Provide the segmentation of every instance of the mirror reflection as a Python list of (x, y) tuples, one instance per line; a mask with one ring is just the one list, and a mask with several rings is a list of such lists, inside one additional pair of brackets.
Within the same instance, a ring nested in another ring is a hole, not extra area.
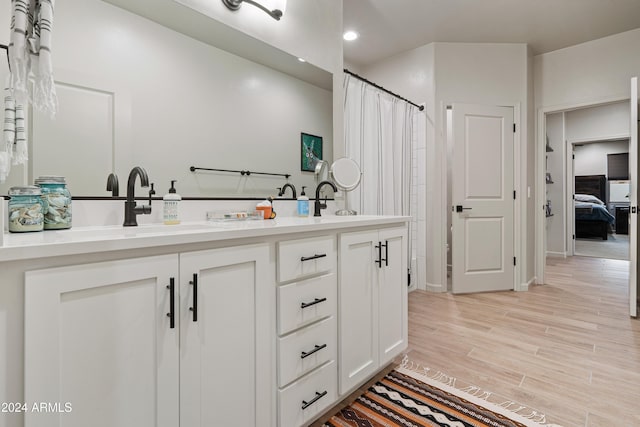
[[(164, 194), (174, 179), (179, 193), (187, 197), (262, 197), (275, 194), (288, 182), (298, 188), (315, 186), (315, 173), (301, 170), (301, 133), (323, 137), (323, 160), (332, 162), (332, 91), (203, 43), (99, 0), (68, 0), (57, 4), (54, 63), (59, 112), (54, 120), (29, 110), (30, 161), (26, 169), (14, 169), (6, 182), (0, 185), (0, 194), (7, 194), (9, 186), (32, 183), (39, 175), (64, 175), (73, 196), (109, 196), (106, 186), (108, 174), (116, 173), (122, 186), (133, 166), (144, 167), (159, 194)], [(265, 172), (278, 175), (267, 175), (191, 170), (191, 166), (202, 168)], [(0, 81), (4, 82), (7, 71), (6, 61), (0, 61)], [(0, 15), (9, 16), (10, 4), (0, 5)]]

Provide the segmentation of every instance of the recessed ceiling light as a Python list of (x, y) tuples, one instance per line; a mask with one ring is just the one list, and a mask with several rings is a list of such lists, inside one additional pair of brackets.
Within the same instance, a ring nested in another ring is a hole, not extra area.
[(307, 61), (306, 60), (302, 58), (298, 57), (298, 61), (303, 63)]
[(356, 40), (359, 36), (359, 34), (357, 32), (349, 30), (350, 31), (346, 31), (343, 35), (343, 39), (347, 41), (351, 41)]

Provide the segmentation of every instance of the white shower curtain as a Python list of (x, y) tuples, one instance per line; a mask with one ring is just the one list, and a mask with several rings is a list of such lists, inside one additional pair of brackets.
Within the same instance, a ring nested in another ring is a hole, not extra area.
[(345, 121), (345, 155), (358, 163), (362, 171), (361, 185), (347, 195), (349, 207), (356, 210), (361, 214), (384, 215), (410, 215), (412, 175), (413, 141), (413, 118), (418, 109), (407, 102), (386, 93), (365, 82), (346, 74), (344, 83)]
[[(418, 108), (371, 85), (346, 73), (343, 86), (344, 94), (345, 155), (358, 163), (362, 172), (361, 186), (346, 195), (348, 207), (356, 210), (359, 214), (384, 215), (413, 215), (411, 201), (414, 172), (413, 164), (414, 152), (413, 144), (416, 139), (414, 132), (414, 122)], [(411, 263), (414, 234), (410, 223), (408, 243), (408, 262)]]

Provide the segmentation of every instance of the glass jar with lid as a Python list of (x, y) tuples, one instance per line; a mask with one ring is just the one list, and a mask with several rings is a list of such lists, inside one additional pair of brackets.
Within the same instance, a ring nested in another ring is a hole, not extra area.
[(44, 204), (41, 189), (35, 186), (27, 186), (23, 187), (11, 187), (9, 190), (8, 214), (9, 218), (8, 225), (9, 232), (25, 232), (42, 231), (44, 224)]
[(71, 195), (66, 186), (65, 178), (61, 176), (41, 176), (35, 180), (35, 184), (41, 188), (44, 204), (44, 230), (55, 229), (67, 229), (72, 227), (72, 200)]

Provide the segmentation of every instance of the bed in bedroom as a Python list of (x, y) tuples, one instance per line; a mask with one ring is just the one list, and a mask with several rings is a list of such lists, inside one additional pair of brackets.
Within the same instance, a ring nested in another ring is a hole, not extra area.
[(615, 217), (608, 212), (606, 205), (606, 177), (603, 175), (592, 175), (588, 176), (575, 176), (575, 222), (576, 238), (600, 238), (607, 240), (609, 231), (615, 223)]

